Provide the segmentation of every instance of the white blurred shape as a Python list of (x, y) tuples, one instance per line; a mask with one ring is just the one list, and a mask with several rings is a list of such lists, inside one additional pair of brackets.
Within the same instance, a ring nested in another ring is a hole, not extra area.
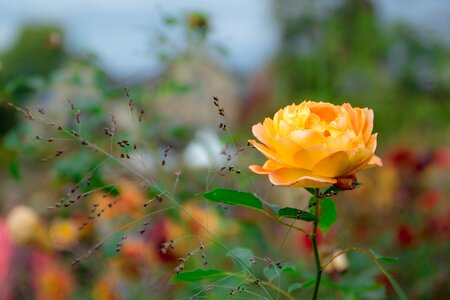
[(185, 164), (191, 168), (196, 169), (212, 167), (217, 167), (225, 163), (225, 157), (219, 154), (223, 150), (224, 145), (220, 140), (217, 133), (211, 129), (200, 129), (196, 134), (194, 138), (188, 145), (185, 150), (183, 154), (183, 160)]

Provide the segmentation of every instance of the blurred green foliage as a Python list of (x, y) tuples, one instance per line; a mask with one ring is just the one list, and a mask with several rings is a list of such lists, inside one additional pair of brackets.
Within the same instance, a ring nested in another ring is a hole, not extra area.
[(380, 132), (380, 140), (384, 142), (415, 141), (418, 135), (425, 137), (428, 143), (437, 144), (448, 142), (447, 133), (450, 120), (450, 102), (448, 98), (450, 94), (450, 49), (444, 42), (420, 35), (418, 31), (404, 24), (386, 24), (377, 13), (371, 0), (349, 0), (332, 3), (325, 1), (303, 1), (283, 0), (274, 2), (275, 11), (282, 31), (282, 43), (279, 53), (274, 62), (275, 98), (280, 99), (286, 104), (303, 99), (323, 100), (338, 103), (346, 101), (358, 106), (368, 106), (375, 110), (375, 129)]
[(53, 71), (61, 65), (65, 57), (63, 46), (63, 38), (62, 31), (58, 26), (44, 25), (35, 26), (35, 24), (24, 26), (17, 39), (10, 49), (6, 50), (0, 57), (3, 65), (1, 75), (2, 81), (7, 82), (20, 78), (26, 78), (36, 76), (48, 76)]
[(47, 78), (52, 72), (62, 65), (66, 57), (63, 45), (63, 36), (62, 31), (58, 26), (50, 25), (41, 25), (31, 24), (23, 27), (17, 39), (12, 46), (3, 53), (0, 54), (0, 136), (10, 129), (16, 121), (16, 114), (6, 107), (8, 102), (23, 104), (29, 95), (36, 90), (41, 83), (40, 80)]

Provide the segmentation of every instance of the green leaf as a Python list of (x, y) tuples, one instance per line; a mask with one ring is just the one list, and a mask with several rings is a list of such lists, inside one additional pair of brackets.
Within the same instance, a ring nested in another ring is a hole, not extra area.
[(273, 280), (281, 275), (281, 270), (271, 265), (269, 266), (268, 266), (263, 269), (263, 273), (266, 278), (268, 281), (272, 281)]
[(305, 188), (305, 190), (306, 190), (312, 195), (316, 194), (315, 193), (315, 188)]
[(302, 288), (306, 288), (310, 287), (314, 285), (315, 281), (316, 280), (312, 279), (311, 280), (304, 282)]
[(378, 260), (375, 259), (374, 262), (377, 266), (383, 273), (389, 281), (397, 294), (401, 300), (407, 300), (408, 298), (404, 292), (396, 281), (383, 267), (378, 261)]
[(238, 191), (233, 189), (217, 188), (209, 192), (201, 194), (204, 198), (212, 202), (222, 203), (230, 205), (243, 206), (257, 210), (263, 211), (263, 205), (261, 201), (254, 195), (250, 193)]
[(363, 251), (359, 250), (355, 250), (363, 254), (368, 256), (375, 264), (385, 276), (388, 280), (394, 289), (398, 296), (400, 300), (408, 300), (408, 298), (405, 293), (396, 281), (384, 268), (379, 261), (379, 257), (372, 249), (368, 252)]
[(19, 161), (16, 156), (10, 161), (9, 166), (9, 172), (12, 178), (16, 181), (20, 181), (21, 177), (21, 175)]
[(288, 288), (288, 293), (292, 293), (294, 291), (303, 287), (304, 286), (300, 283), (295, 283), (291, 284)]
[(172, 277), (172, 282), (194, 282), (206, 279), (215, 278), (220, 276), (224, 276), (228, 275), (224, 272), (219, 270), (210, 269), (206, 270), (200, 269), (199, 269), (192, 271), (188, 271), (180, 273)]
[(315, 201), (315, 197), (311, 197), (308, 202), (308, 205), (309, 209), (308, 209), (311, 214), (315, 213), (314, 212)]
[(397, 262), (398, 262), (398, 258), (394, 257), (382, 256), (378, 255), (376, 252), (371, 249), (370, 248), (370, 252), (375, 258), (375, 259), (383, 261), (388, 263)]
[(298, 289), (305, 288), (307, 288), (313, 285), (315, 281), (314, 278), (303, 283), (295, 283), (291, 284), (288, 288), (288, 293), (292, 293), (294, 291)]
[(327, 198), (325, 198), (321, 201), (322, 211), (322, 212), (318, 225), (323, 235), (325, 236), (328, 231), (334, 223), (335, 222), (337, 213), (336, 214), (336, 209), (335, 205), (333, 201)]
[[(320, 194), (323, 196), (329, 196), (329, 194), (334, 192), (334, 193), (338, 194), (340, 192), (345, 191), (335, 186), (331, 186), (327, 188)], [(355, 183), (354, 184), (354, 188), (356, 189), (362, 186), (362, 183), (358, 182), (357, 182)]]
[(251, 268), (253, 264), (252, 261), (255, 257), (253, 253), (250, 249), (244, 248), (239, 247), (232, 250), (226, 255), (230, 257), (231, 257), (236, 265), (240, 270), (245, 270)]
[(285, 208), (281, 208), (278, 213), (278, 216), (284, 218), (298, 219), (310, 222), (311, 221), (317, 221), (317, 218), (312, 214), (306, 211), (294, 208), (286, 207)]
[(327, 188), (322, 192), (321, 196), (322, 195), (327, 195), (333, 192), (338, 193), (342, 191), (341, 189), (335, 186), (331, 186)]

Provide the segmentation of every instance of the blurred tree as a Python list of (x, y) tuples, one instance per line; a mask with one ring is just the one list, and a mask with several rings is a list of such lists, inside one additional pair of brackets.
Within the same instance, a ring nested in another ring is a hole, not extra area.
[(414, 141), (416, 137), (410, 133), (425, 134), (431, 143), (443, 143), (443, 127), (448, 129), (450, 105), (448, 98), (450, 91), (450, 79), (448, 75), (450, 71), (450, 49), (440, 41), (421, 36), (418, 31), (404, 24), (383, 24), (377, 13), (371, 0), (315, 1), (304, 1), (282, 0), (274, 1), (275, 13), (280, 25), (282, 36), (280, 51), (274, 62), (273, 68), (275, 76), (274, 93), (276, 99), (286, 99), (286, 103), (303, 99), (320, 99), (339, 102), (350, 101), (355, 105), (373, 107), (377, 113), (376, 129), (384, 132), (382, 139), (398, 141), (399, 136)]
[(23, 103), (26, 98), (35, 88), (36, 83), (35, 78), (46, 78), (63, 63), (66, 56), (63, 44), (63, 34), (61, 29), (57, 26), (45, 25), (28, 25), (23, 27), (15, 43), (0, 56), (0, 135), (3, 135), (15, 122), (15, 115), (6, 106), (6, 102)]
[(62, 30), (55, 26), (39, 25), (40, 26), (28, 25), (23, 28), (16, 41), (13, 46), (1, 55), (2, 66), (1, 80), (5, 82), (22, 77), (41, 76), (47, 76), (63, 62), (65, 56), (64, 54)]

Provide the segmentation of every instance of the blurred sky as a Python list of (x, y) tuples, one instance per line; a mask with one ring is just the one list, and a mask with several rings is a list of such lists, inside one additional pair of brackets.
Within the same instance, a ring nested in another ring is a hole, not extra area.
[[(188, 10), (200, 10), (210, 15), (212, 22), (211, 42), (224, 45), (229, 53), (225, 60), (225, 66), (232, 71), (244, 74), (249, 74), (261, 68), (270, 56), (276, 52), (280, 35), (271, 13), (271, 0), (236, 0), (218, 1), (196, 0), (133, 0), (129, 1), (109, 0), (66, 0), (62, 1), (46, 0), (28, 0), (12, 1), (0, 0), (0, 51), (8, 47), (14, 39), (21, 25), (28, 22), (52, 22), (62, 25), (66, 31), (67, 41), (71, 50), (76, 53), (91, 52), (98, 56), (100, 64), (115, 77), (123, 79), (130, 77), (151, 75), (158, 72), (158, 64), (153, 52), (157, 28), (161, 29), (161, 19), (168, 15), (180, 17)], [(446, 37), (449, 41), (450, 17), (450, 0), (375, 0), (377, 9), (387, 21), (400, 18), (431, 32)]]

